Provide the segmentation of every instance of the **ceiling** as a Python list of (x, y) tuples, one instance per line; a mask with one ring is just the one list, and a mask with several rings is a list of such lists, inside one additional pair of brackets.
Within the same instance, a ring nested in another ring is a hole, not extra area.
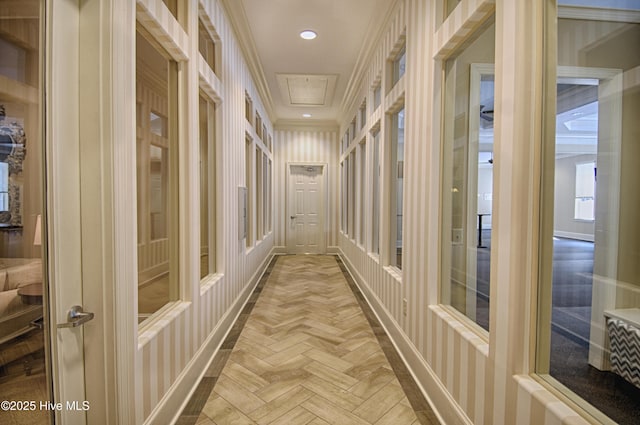
[[(353, 80), (355, 75), (360, 75), (390, 12), (397, 0), (225, 0), (224, 4), (234, 26), (268, 113), (274, 123), (294, 121), (336, 124), (346, 111), (345, 98), (351, 90), (358, 89), (358, 81)], [(318, 36), (313, 40), (304, 40), (298, 35), (307, 28), (317, 32)], [(311, 118), (304, 118), (302, 114), (311, 114)]]

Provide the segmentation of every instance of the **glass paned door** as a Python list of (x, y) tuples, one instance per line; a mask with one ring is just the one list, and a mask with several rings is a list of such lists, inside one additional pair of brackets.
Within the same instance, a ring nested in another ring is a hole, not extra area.
[(41, 407), (52, 401), (48, 320), (49, 311), (44, 256), (43, 158), (44, 154), (43, 131), (42, 76), (40, 71), (43, 57), (42, 40), (42, 3), (37, 0), (14, 1), (0, 0), (0, 317), (0, 399), (5, 403), (0, 411), (0, 424), (32, 423), (47, 424), (52, 422), (52, 412)]

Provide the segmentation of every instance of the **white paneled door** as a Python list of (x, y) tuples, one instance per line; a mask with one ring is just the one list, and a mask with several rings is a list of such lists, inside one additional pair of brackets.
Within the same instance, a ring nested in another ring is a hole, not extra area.
[(289, 254), (322, 254), (326, 253), (325, 222), (326, 198), (325, 193), (325, 182), (326, 174), (324, 164), (288, 164), (288, 181), (287, 236), (287, 250)]

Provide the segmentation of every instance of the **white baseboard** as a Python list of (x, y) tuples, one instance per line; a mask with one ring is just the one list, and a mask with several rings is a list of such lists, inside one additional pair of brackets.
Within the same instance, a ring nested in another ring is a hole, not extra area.
[(572, 239), (585, 241), (594, 242), (594, 235), (592, 234), (587, 234), (571, 232), (561, 231), (556, 231), (558, 230), (554, 231), (554, 236), (557, 237)]
[(273, 251), (274, 254), (277, 255), (286, 255), (287, 253), (287, 247), (285, 246), (274, 246)]
[[(273, 248), (273, 254), (276, 255), (286, 255), (287, 253), (287, 247), (285, 246), (277, 246)], [(337, 246), (328, 246), (327, 249), (327, 254), (332, 255), (334, 255), (339, 254), (340, 250), (341, 249)]]
[[(275, 254), (275, 249), (272, 249), (271, 253), (267, 256), (233, 304), (225, 313), (214, 329), (209, 335), (170, 388), (144, 423), (146, 425), (174, 424), (188, 403), (205, 373), (208, 369), (213, 359), (250, 297)], [(168, 423), (167, 418), (172, 418)]]
[(409, 339), (378, 298), (369, 288), (347, 257), (341, 250), (339, 254), (347, 269), (362, 293), (364, 297), (388, 335), (392, 343), (426, 399), (441, 423), (446, 424), (472, 425), (473, 423), (454, 399)]

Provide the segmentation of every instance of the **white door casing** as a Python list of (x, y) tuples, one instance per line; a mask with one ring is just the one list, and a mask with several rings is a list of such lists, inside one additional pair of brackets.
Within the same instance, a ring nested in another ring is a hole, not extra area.
[(82, 278), (82, 250), (80, 226), (79, 135), (78, 81), (79, 61), (78, 41), (79, 35), (79, 7), (76, 2), (47, 2), (46, 20), (47, 24), (46, 51), (51, 52), (46, 59), (45, 82), (46, 102), (45, 135), (46, 139), (47, 183), (46, 213), (48, 226), (47, 242), (50, 303), (49, 328), (51, 339), (53, 392), (54, 403), (62, 403), (61, 409), (53, 409), (56, 423), (73, 424), (86, 424), (86, 411), (67, 409), (66, 403), (76, 401), (85, 402), (84, 337), (84, 327), (58, 328), (56, 324), (66, 322), (67, 311), (73, 305), (83, 305)]
[[(54, 414), (57, 425), (135, 423), (135, 358), (137, 326), (134, 315), (134, 289), (115, 282), (132, 282), (136, 274), (135, 259), (135, 214), (131, 218), (130, 207), (135, 201), (135, 158), (131, 153), (131, 140), (135, 140), (135, 110), (130, 95), (136, 89), (131, 77), (135, 57), (131, 53), (131, 33), (113, 28), (132, 27), (135, 22), (135, 5), (125, 0), (88, 0), (83, 2), (50, 0), (46, 4), (45, 126), (46, 148), (46, 215), (48, 248), (51, 346), (54, 401), (63, 404)], [(68, 311), (73, 304), (95, 313), (95, 318), (83, 325), (72, 328), (58, 328), (57, 324), (65, 322)], [(76, 402), (79, 409), (69, 409), (67, 404)], [(118, 66), (108, 66), (117, 60)]]
[(287, 168), (288, 195), (286, 220), (287, 224), (286, 236), (287, 242), (287, 253), (292, 254), (326, 254), (325, 218), (326, 214), (326, 164), (310, 163), (288, 163)]

